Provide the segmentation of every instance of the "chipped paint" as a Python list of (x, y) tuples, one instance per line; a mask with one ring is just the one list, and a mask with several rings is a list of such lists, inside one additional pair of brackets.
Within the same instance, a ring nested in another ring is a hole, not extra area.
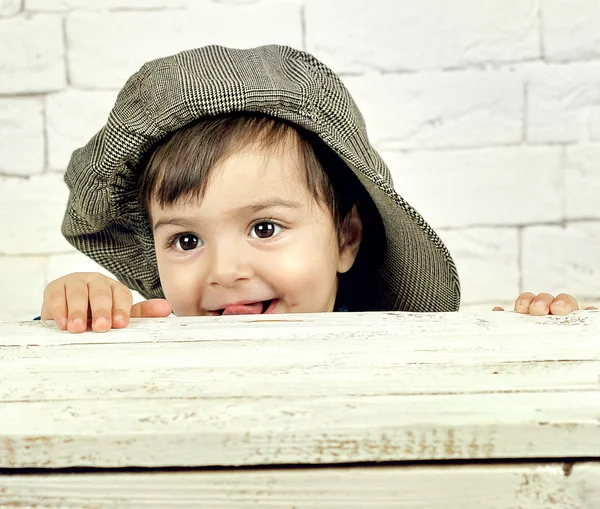
[(314, 452), (318, 459), (318, 463), (358, 461), (390, 461), (396, 460), (486, 458), (494, 457), (496, 444), (494, 433), (485, 433), (483, 437), (475, 433), (471, 434), (469, 439), (465, 440), (464, 433), (455, 428), (432, 428), (425, 431), (416, 430), (392, 431), (382, 432), (374, 437), (349, 439), (323, 434), (315, 440)]
[(564, 429), (568, 431), (576, 431), (578, 427), (578, 423), (570, 422), (558, 422), (550, 424), (553, 428)]
[(16, 454), (16, 442), (14, 439), (7, 437), (9, 438), (3, 438), (0, 444), (0, 465), (5, 466), (12, 467), (17, 465)]
[[(563, 478), (550, 475), (545, 475), (544, 468), (542, 467), (534, 472), (522, 473), (522, 482), (519, 484), (515, 493), (515, 509), (529, 509), (535, 507), (540, 507), (548, 508), (555, 507), (558, 509), (580, 509), (583, 507), (587, 507), (583, 493), (579, 490), (569, 489), (569, 482), (566, 474)], [(556, 467), (548, 465), (545, 470), (549, 472), (555, 472)]]

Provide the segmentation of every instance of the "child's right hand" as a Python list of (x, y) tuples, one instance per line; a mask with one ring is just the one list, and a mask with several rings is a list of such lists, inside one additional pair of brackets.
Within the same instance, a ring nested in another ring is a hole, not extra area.
[(96, 332), (105, 332), (113, 328), (123, 328), (128, 325), (131, 317), (167, 317), (172, 311), (172, 306), (164, 299), (153, 299), (132, 305), (132, 293), (125, 285), (99, 273), (72, 273), (50, 283), (45, 289), (41, 315), (42, 320), (53, 319), (59, 328), (74, 333), (79, 333), (87, 330), (88, 319), (91, 319), (92, 330)]

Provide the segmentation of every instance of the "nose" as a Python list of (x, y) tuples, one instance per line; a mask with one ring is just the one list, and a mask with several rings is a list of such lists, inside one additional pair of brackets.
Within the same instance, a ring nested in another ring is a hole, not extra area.
[(237, 283), (241, 281), (250, 279), (252, 275), (252, 268), (247, 258), (244, 254), (244, 250), (238, 246), (228, 245), (223, 245), (214, 248), (211, 257), (209, 280), (211, 286), (221, 286), (229, 288), (233, 287)]

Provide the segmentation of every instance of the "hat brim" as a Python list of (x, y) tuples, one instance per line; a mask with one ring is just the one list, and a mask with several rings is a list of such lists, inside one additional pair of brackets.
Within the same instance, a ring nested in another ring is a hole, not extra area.
[(365, 188), (374, 203), (381, 218), (385, 234), (385, 253), (378, 271), (376, 290), (372, 304), (373, 310), (387, 310), (421, 312), (443, 312), (458, 311), (460, 304), (460, 283), (456, 267), (444, 243), (418, 212), (413, 208), (392, 188), (380, 182), (375, 183), (366, 176), (364, 171), (358, 171), (352, 162), (342, 156), (346, 163)]

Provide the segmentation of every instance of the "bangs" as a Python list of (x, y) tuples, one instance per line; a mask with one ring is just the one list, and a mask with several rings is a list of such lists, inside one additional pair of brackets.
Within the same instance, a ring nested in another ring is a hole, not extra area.
[(233, 154), (255, 144), (262, 150), (273, 152), (278, 148), (292, 142), (301, 155), (302, 151), (298, 144), (299, 138), (297, 131), (291, 126), (281, 121), (268, 117), (240, 113), (221, 117), (206, 117), (198, 120), (173, 133), (155, 148), (139, 181), (138, 198), (143, 210), (148, 214), (150, 202), (154, 199), (160, 207), (170, 206), (178, 202), (201, 200), (204, 196), (212, 173), (215, 168)]

